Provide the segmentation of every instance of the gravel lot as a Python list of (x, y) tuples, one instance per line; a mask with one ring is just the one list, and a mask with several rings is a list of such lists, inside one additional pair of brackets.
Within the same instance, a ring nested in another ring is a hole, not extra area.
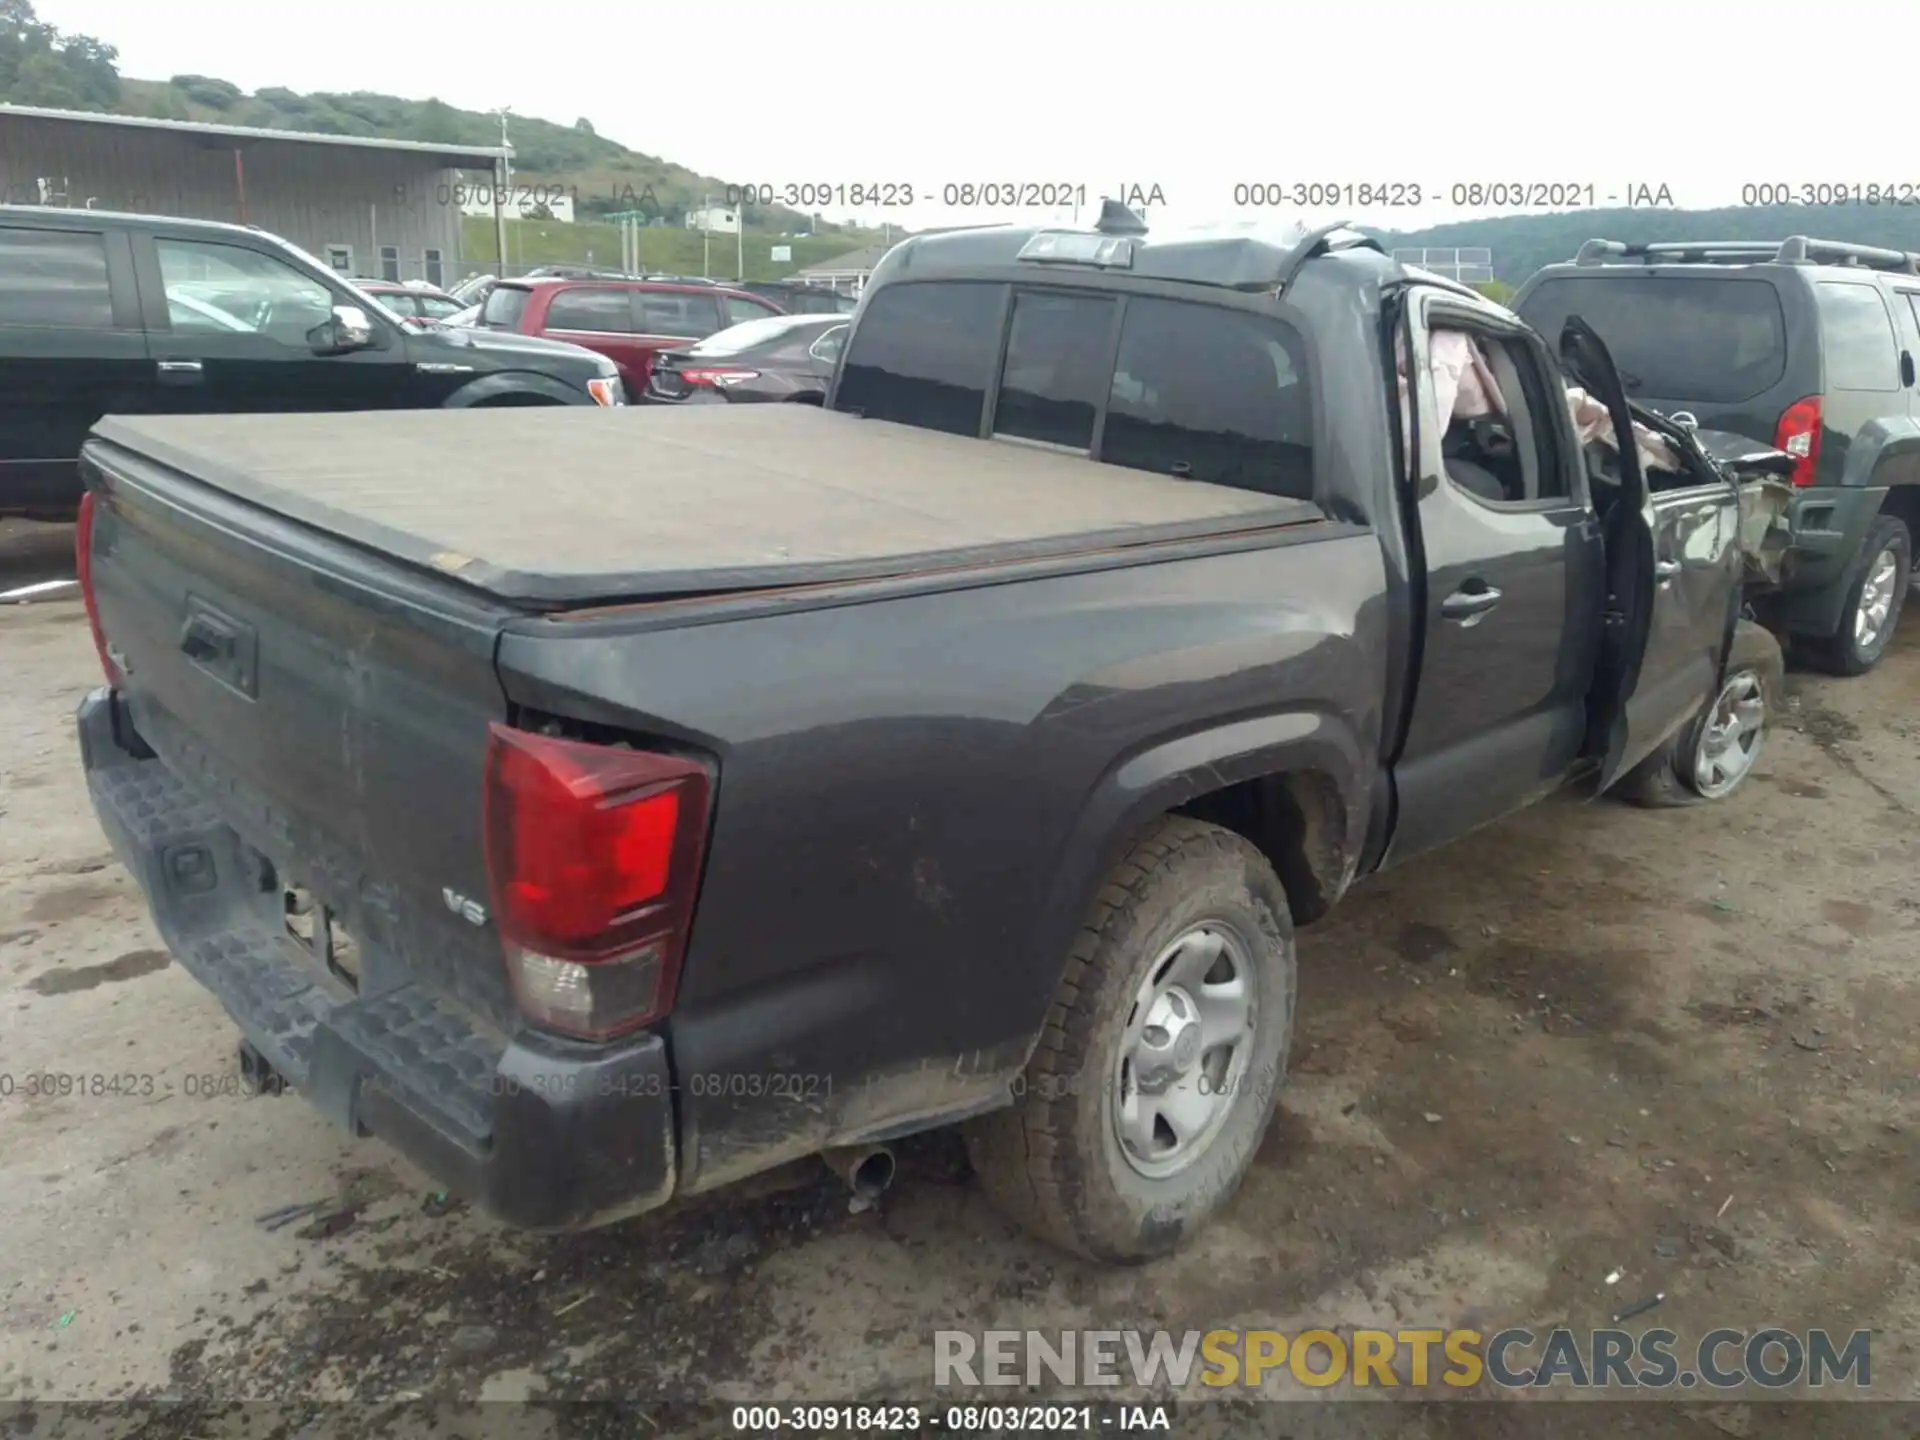
[[(99, 673), (77, 600), (0, 608), (0, 1072), (150, 1076), (155, 1093), (0, 1099), (0, 1399), (194, 1398), (887, 1397), (926, 1389), (936, 1328), (1383, 1325), (1603, 1325), (1623, 1301), (1666, 1293), (1656, 1319), (1691, 1338), (1717, 1327), (1875, 1328), (1874, 1394), (1920, 1400), (1920, 1159), (1920, 988), (1913, 980), (1920, 897), (1914, 883), (1920, 784), (1920, 619), (1875, 674), (1849, 683), (1793, 676), (1791, 709), (1747, 791), (1727, 805), (1673, 813), (1555, 801), (1356, 891), (1334, 919), (1304, 936), (1295, 1070), (1256, 1168), (1231, 1210), (1190, 1252), (1133, 1272), (1087, 1268), (1021, 1237), (974, 1193), (955, 1145), (935, 1137), (904, 1151), (902, 1179), (878, 1211), (860, 1215), (810, 1166), (778, 1193), (744, 1193), (582, 1237), (528, 1239), (437, 1200), (428, 1182), (373, 1141), (350, 1142), (296, 1099), (188, 1099), (188, 1077), (228, 1072), (236, 1036), (221, 1010), (167, 956), (86, 804), (69, 717)], [(0, 527), (0, 589), (63, 572), (67, 531)], [(1484, 1434), (1404, 1410), (1370, 1407), (1369, 1434)], [(1716, 1420), (1726, 1433), (1838, 1433), (1803, 1407), (1788, 1429), (1759, 1409)], [(256, 1216), (311, 1200), (330, 1218), (269, 1231)], [(1669, 1406), (1633, 1433), (1714, 1434)]]

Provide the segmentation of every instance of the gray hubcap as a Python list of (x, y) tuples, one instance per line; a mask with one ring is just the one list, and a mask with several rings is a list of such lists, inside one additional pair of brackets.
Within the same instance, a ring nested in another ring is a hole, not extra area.
[(1871, 649), (1881, 638), (1894, 605), (1898, 575), (1898, 558), (1891, 549), (1883, 549), (1875, 557), (1862, 587), (1854, 622), (1856, 645), (1862, 651)]
[(1751, 771), (1763, 737), (1766, 717), (1764, 692), (1759, 676), (1753, 671), (1739, 671), (1726, 680), (1703, 727), (1697, 744), (1693, 777), (1695, 790), (1705, 798), (1716, 798), (1731, 791)]
[(1135, 1170), (1148, 1178), (1166, 1178), (1194, 1164), (1216, 1138), (1246, 1080), (1247, 1065), (1252, 1052), (1257, 998), (1251, 962), (1242, 940), (1224, 925), (1204, 924), (1187, 931), (1159, 954), (1139, 989), (1119, 1049), (1111, 1095), (1112, 1124), (1122, 1152)]

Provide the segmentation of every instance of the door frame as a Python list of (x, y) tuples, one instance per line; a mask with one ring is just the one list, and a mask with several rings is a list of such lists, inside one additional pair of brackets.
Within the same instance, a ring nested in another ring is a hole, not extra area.
[[(1711, 497), (1709, 483), (1654, 493), (1640, 463), (1633, 415), (1622, 383), (1602, 338), (1575, 314), (1566, 320), (1559, 341), (1562, 362), (1570, 376), (1608, 409), (1619, 460), (1622, 494), (1605, 522), (1607, 591), (1600, 656), (1589, 697), (1588, 752), (1598, 764), (1595, 793), (1603, 791), (1687, 726), (1712, 698), (1722, 672), (1740, 610), (1739, 487), (1732, 478), (1718, 473), (1683, 428), (1650, 420), (1641, 422), (1677, 447), (1683, 457), (1714, 472), (1720, 493)], [(1719, 561), (1720, 568), (1734, 570), (1711, 670), (1695, 703), (1674, 707), (1669, 686), (1658, 691), (1642, 685), (1647, 652), (1661, 607), (1683, 605), (1686, 591), (1673, 583), (1681, 572), (1660, 573), (1667, 561), (1659, 553), (1660, 511), (1692, 505), (1700, 523), (1731, 511), (1732, 561)], [(1634, 725), (1636, 702), (1640, 702), (1639, 725)]]
[[(1498, 531), (1497, 518), (1564, 517), (1583, 537), (1565, 556), (1568, 591), (1598, 590), (1602, 566), (1593, 507), (1570, 414), (1564, 403), (1553, 404), (1561, 386), (1559, 364), (1538, 333), (1493, 303), (1438, 286), (1420, 284), (1406, 291), (1396, 335), (1406, 350), (1411, 423), (1398, 484), (1412, 570), (1420, 582), (1411, 587), (1407, 670), (1412, 679), (1392, 723), (1393, 752), (1382, 759), (1393, 777), (1394, 815), (1379, 864), (1388, 865), (1518, 809), (1563, 785), (1581, 761), (1585, 717), (1579, 699), (1515, 716), (1513, 740), (1495, 766), (1482, 738), (1426, 749), (1407, 765), (1407, 743), (1418, 740), (1418, 710), (1428, 699), (1438, 585), (1422, 510), (1442, 490), (1458, 491), (1445, 475), (1438, 448), (1444, 434), (1432, 391), (1430, 335), (1435, 326), (1455, 328), (1522, 347), (1534, 380), (1546, 388), (1544, 414), (1536, 396), (1521, 395), (1530, 424), (1548, 430), (1563, 494), (1543, 499), (1495, 502), (1459, 493), (1442, 498), (1490, 516), (1489, 532)], [(1473, 771), (1532, 775), (1535, 781), (1455, 832), (1439, 834), (1446, 826), (1408, 821), (1436, 813), (1446, 794), (1459, 792), (1460, 764), (1448, 776), (1447, 756)], [(1571, 595), (1560, 647), (1576, 644), (1590, 658), (1593, 646), (1576, 632), (1582, 605)], [(1391, 424), (1400, 425), (1397, 398), (1390, 398)], [(1387, 376), (1388, 397), (1398, 397), (1392, 369)], [(1503, 558), (1490, 550), (1489, 565)], [(1387, 365), (1398, 364), (1390, 349)], [(1480, 744), (1478, 760), (1469, 753)]]

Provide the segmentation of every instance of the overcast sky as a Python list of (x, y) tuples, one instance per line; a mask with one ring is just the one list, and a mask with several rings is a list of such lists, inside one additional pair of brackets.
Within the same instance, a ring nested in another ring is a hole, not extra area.
[[(1016, 216), (942, 207), (943, 187), (968, 183), (1083, 185), (1093, 201), (1124, 186), (1160, 190), (1168, 223), (1244, 222), (1275, 213), (1236, 204), (1235, 186), (1252, 182), (1396, 185), (1422, 191), (1419, 209), (1363, 208), (1344, 196), (1336, 211), (1394, 229), (1491, 211), (1452, 205), (1452, 187), (1479, 181), (1590, 187), (1599, 206), (1663, 185), (1686, 208), (1741, 203), (1744, 182), (1919, 183), (1907, 93), (1899, 84), (1852, 83), (1828, 60), (1794, 51), (1791, 30), (1723, 0), (1553, 10), (1472, 0), (1410, 8), (1349, 3), (1290, 10), (1249, 0), (1030, 0), (1026, 3), (836, 0), (776, 4), (734, 0), (676, 11), (638, 0), (511, 8), (473, 0), (350, 0), (284, 10), (221, 0), (36, 0), (41, 18), (118, 46), (123, 75), (151, 79), (186, 71), (225, 78), (247, 89), (371, 90), (570, 122), (584, 113), (603, 136), (730, 181), (908, 185), (919, 203), (910, 211), (863, 213), (913, 226)], [(1812, 122), (1805, 107), (1817, 97), (1844, 104)], [(1284, 220), (1333, 218), (1286, 206)]]

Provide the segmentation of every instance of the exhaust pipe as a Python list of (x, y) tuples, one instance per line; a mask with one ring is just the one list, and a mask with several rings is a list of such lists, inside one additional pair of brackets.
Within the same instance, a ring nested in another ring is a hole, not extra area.
[(243, 1083), (243, 1093), (254, 1096), (284, 1094), (287, 1088), (285, 1078), (277, 1072), (265, 1055), (249, 1042), (242, 1040), (239, 1045), (238, 1058), (240, 1075)]
[(896, 1165), (892, 1150), (884, 1145), (853, 1145), (821, 1151), (822, 1161), (851, 1189), (857, 1209), (869, 1208), (890, 1187), (895, 1177)]

